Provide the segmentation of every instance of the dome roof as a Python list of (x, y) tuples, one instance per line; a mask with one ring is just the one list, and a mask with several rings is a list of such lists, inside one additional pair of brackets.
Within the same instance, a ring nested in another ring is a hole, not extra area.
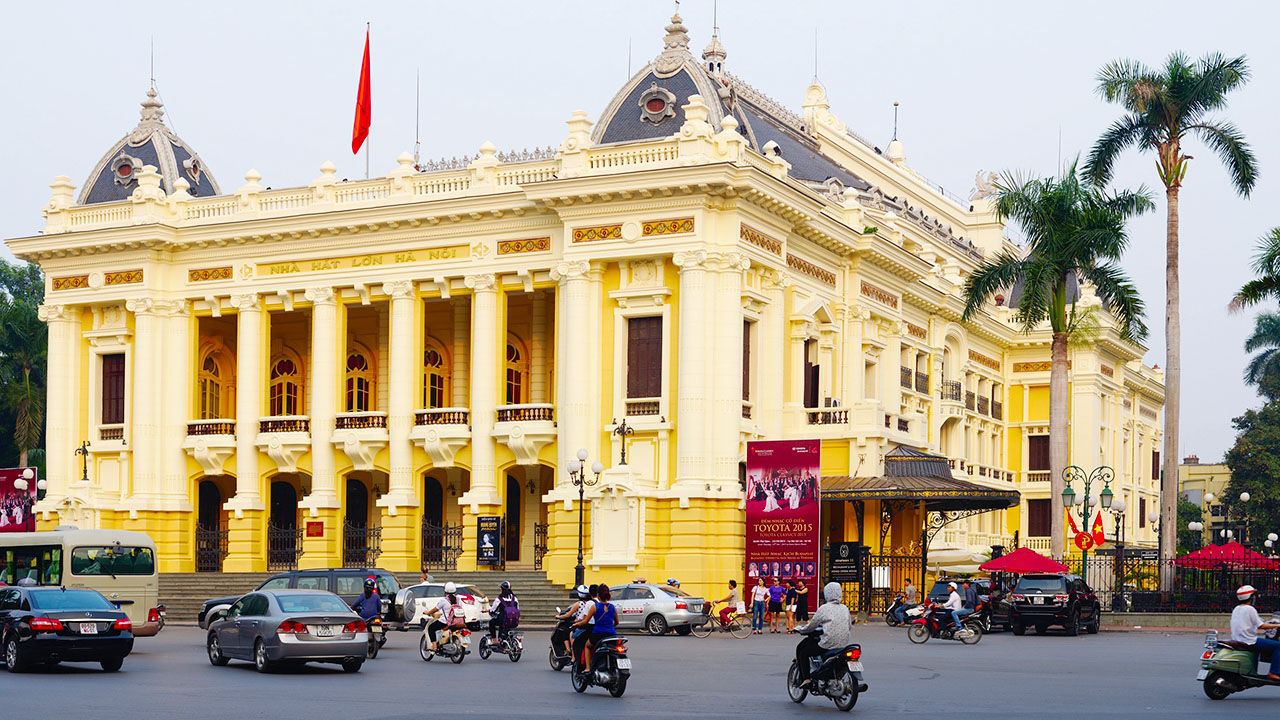
[(174, 183), (181, 177), (189, 186), (187, 192), (195, 196), (211, 196), (220, 194), (219, 187), (199, 156), (192, 148), (163, 123), (164, 109), (154, 88), (149, 88), (140, 109), (141, 118), (138, 124), (131, 132), (115, 143), (96, 165), (84, 184), (78, 199), (80, 205), (127, 200), (137, 187), (137, 173), (144, 166), (153, 165), (161, 176), (163, 189), (170, 193), (175, 190)]

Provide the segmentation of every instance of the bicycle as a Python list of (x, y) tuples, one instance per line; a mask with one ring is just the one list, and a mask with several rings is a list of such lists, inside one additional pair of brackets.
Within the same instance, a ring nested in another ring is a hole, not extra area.
[(727, 623), (721, 623), (719, 616), (714, 613), (714, 603), (708, 603), (706, 621), (692, 625), (692, 633), (698, 637), (708, 637), (715, 631), (728, 632), (738, 638), (747, 638), (751, 633), (751, 619), (749, 613), (732, 612)]

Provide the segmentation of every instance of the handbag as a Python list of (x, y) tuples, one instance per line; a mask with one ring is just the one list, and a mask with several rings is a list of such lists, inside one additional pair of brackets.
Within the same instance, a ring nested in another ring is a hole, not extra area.
[(739, 601), (736, 605), (735, 611), (739, 614), (746, 614), (747, 610), (746, 611), (746, 606), (744, 602)]
[(787, 606), (787, 612), (789, 612), (794, 613), (796, 609), (796, 605), (792, 604)]

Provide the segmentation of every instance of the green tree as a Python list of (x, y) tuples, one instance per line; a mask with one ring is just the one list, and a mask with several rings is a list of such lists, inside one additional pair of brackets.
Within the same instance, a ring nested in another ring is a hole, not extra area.
[(1188, 523), (1198, 521), (1203, 522), (1203, 513), (1200, 506), (1179, 498), (1177, 509), (1178, 542), (1177, 554), (1182, 555), (1200, 548), (1204, 542), (1201, 532), (1188, 529)]
[(1109, 183), (1118, 156), (1130, 146), (1157, 155), (1157, 172), (1165, 189), (1167, 204), (1166, 231), (1166, 362), (1165, 367), (1166, 405), (1162, 481), (1161, 546), (1172, 550), (1176, 539), (1174, 523), (1167, 520), (1176, 517), (1180, 412), (1180, 380), (1179, 194), (1191, 158), (1184, 145), (1193, 136), (1215, 153), (1229, 172), (1234, 190), (1247, 198), (1258, 177), (1257, 161), (1242, 132), (1231, 123), (1210, 116), (1227, 105), (1227, 95), (1248, 81), (1249, 71), (1245, 57), (1227, 58), (1215, 52), (1195, 61), (1181, 53), (1173, 53), (1155, 70), (1133, 60), (1118, 60), (1104, 66), (1098, 76), (1098, 92), (1106, 101), (1120, 104), (1126, 112), (1096, 142), (1086, 163), (1086, 172), (1095, 183)]
[(1280, 384), (1280, 313), (1266, 312), (1256, 316), (1254, 331), (1245, 343), (1245, 351), (1253, 354), (1244, 372), (1244, 379), (1249, 384), (1258, 386), (1265, 396), (1275, 396)]
[(1231, 480), (1225, 493), (1226, 497), (1234, 498), (1244, 491), (1250, 493), (1249, 502), (1231, 506), (1231, 521), (1234, 526), (1238, 518), (1243, 522), (1247, 520), (1250, 541), (1256, 546), (1270, 532), (1280, 532), (1280, 437), (1280, 400), (1271, 395), (1260, 409), (1249, 410), (1232, 421), (1239, 434), (1233, 447), (1226, 453), (1225, 461), (1231, 471)]
[(1233, 299), (1229, 307), (1233, 313), (1269, 298), (1280, 298), (1280, 227), (1272, 229), (1258, 241), (1257, 248), (1252, 266), (1256, 277), (1245, 284)]
[(5, 430), (5, 445), (12, 443), (11, 448), (4, 448), (3, 456), (16, 459), (19, 466), (27, 466), (29, 452), (43, 445), (47, 344), (47, 328), (38, 316), (38, 307), (43, 294), (43, 279), (37, 266), (27, 264), (15, 265), (0, 261), (0, 424)]
[[(1023, 288), (1014, 316), (1027, 334), (1048, 323), (1052, 331), (1050, 398), (1050, 449), (1051, 497), (1056, 501), (1063, 489), (1062, 471), (1067, 465), (1068, 433), (1067, 350), (1070, 336), (1088, 324), (1089, 317), (1070, 292), (1072, 278), (1091, 283), (1104, 307), (1114, 316), (1119, 333), (1129, 340), (1141, 340), (1148, 332), (1143, 320), (1143, 304), (1137, 292), (1118, 264), (1128, 241), (1126, 220), (1155, 206), (1145, 189), (1108, 193), (1084, 181), (1073, 163), (1060, 178), (1022, 178), (1006, 175), (996, 183), (995, 211), (1020, 227), (1026, 236), (1026, 250), (1024, 254), (1005, 253), (983, 264), (966, 280), (964, 320), (973, 319), (995, 295), (1019, 285)], [(1062, 512), (1051, 513), (1051, 552), (1054, 559), (1063, 557), (1064, 529)]]

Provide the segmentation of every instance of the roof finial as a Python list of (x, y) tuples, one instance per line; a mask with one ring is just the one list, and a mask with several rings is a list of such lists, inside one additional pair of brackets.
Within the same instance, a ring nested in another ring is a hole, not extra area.
[(899, 102), (895, 100), (893, 104), (894, 110), (894, 116), (893, 135), (891, 140), (898, 140), (898, 116)]
[(154, 58), (154, 36), (151, 36), (150, 45), (150, 86), (153, 90), (155, 87)]
[(152, 122), (161, 123), (164, 113), (163, 104), (157, 97), (158, 94), (153, 84), (146, 92), (146, 98), (141, 103), (141, 123)]
[(677, 11), (671, 18), (670, 24), (666, 26), (666, 34), (664, 38), (664, 48), (655, 62), (655, 67), (660, 76), (668, 76), (676, 71), (684, 61), (693, 58), (688, 48), (689, 38), (686, 28), (678, 12), (678, 1), (677, 3)]
[(718, 28), (717, 9), (713, 3), (713, 34), (710, 41), (702, 53), (702, 57), (710, 74), (717, 78), (723, 78), (723, 65), (727, 54), (718, 37)]

